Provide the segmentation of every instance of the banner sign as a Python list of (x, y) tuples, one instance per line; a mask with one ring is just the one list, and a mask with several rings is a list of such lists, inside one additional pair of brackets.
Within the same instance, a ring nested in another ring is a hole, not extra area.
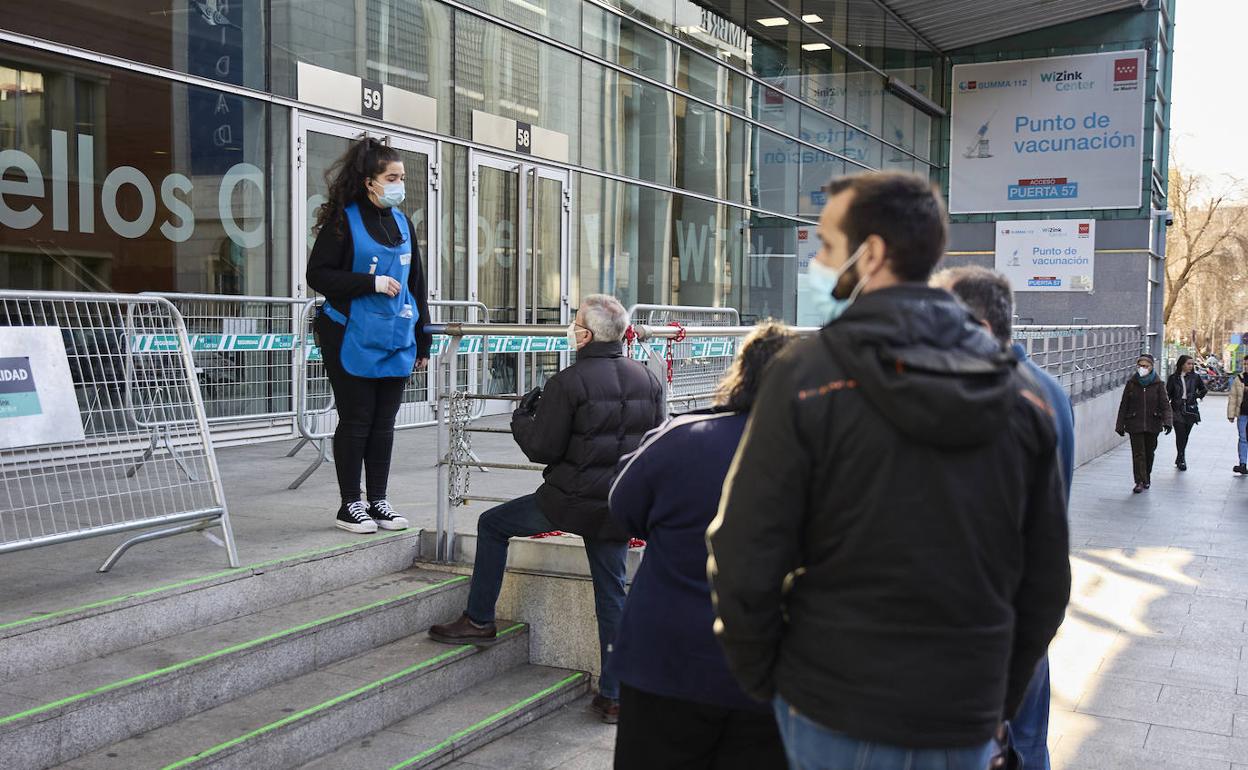
[(1014, 291), (1046, 291), (1093, 292), (1095, 232), (1095, 220), (1017, 220), (996, 222), (995, 269), (1008, 277)]
[[(243, 334), (231, 335), (202, 334), (188, 336), (192, 352), (271, 352), (292, 351), (301, 346), (298, 335), (276, 334)], [(554, 353), (568, 351), (567, 336), (538, 337), (494, 335), (489, 337), (489, 354)], [(694, 339), (675, 344), (673, 352), (677, 359), (732, 357), (736, 352), (736, 338), (721, 337)], [(178, 336), (174, 334), (132, 335), (131, 350), (137, 353), (175, 352), (179, 350)], [(633, 358), (644, 361), (651, 352), (663, 356), (666, 350), (666, 341), (633, 344)], [(481, 353), (482, 336), (459, 337), (458, 355)], [(431, 355), (441, 355), (451, 339), (444, 335), (434, 335)], [(307, 360), (318, 361), (322, 354), (310, 335), (306, 340)]]
[(76, 394), (60, 329), (55, 327), (0, 327), (0, 449), (75, 442), (84, 440), (84, 432)]
[(1125, 208), (1140, 208), (1142, 191), (1144, 112), (1147, 52), (1136, 50), (1060, 57), (959, 65), (953, 66), (950, 141), (950, 213), (963, 213)]

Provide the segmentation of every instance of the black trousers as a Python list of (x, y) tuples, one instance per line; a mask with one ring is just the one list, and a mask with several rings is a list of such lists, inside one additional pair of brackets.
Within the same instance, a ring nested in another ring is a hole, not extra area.
[(1177, 461), (1185, 461), (1185, 452), (1194, 424), (1177, 415), (1174, 420), (1174, 431), (1176, 439)]
[(359, 500), (361, 465), (365, 472), (367, 496), (370, 501), (386, 498), (393, 445), (395, 422), (406, 382), (405, 378), (361, 378), (348, 373), (341, 365), (340, 355), (346, 328), (321, 313), (316, 320), (315, 328), (339, 417), (333, 441), (334, 460), (342, 501), (347, 502)]
[(1129, 433), (1132, 451), (1134, 478), (1136, 483), (1150, 484), (1156, 449), (1158, 444), (1158, 433)]
[(620, 713), (614, 760), (614, 770), (785, 770), (788, 766), (779, 730), (770, 711), (747, 711), (714, 706), (648, 693), (622, 684), (621, 688)]

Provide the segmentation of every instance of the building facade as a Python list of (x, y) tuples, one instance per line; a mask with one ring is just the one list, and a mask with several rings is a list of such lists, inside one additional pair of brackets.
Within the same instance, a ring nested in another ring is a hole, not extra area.
[[(7, 0), (0, 21), (0, 287), (305, 296), (303, 272), (327, 172), (354, 136), (382, 135), (403, 152), (408, 176), (408, 205), (435, 298), (482, 301), (497, 321), (563, 321), (581, 293), (610, 292), (631, 303), (737, 307), (745, 320), (769, 316), (809, 323), (798, 298), (815, 244), (813, 227), (828, 179), (866, 169), (902, 169), (948, 185), (950, 76), (954, 63), (1149, 44), (1149, 102), (1158, 120), (1146, 161), (1150, 195), (1137, 211), (1081, 212), (1106, 222), (1106, 287), (1126, 272), (1153, 271), (1150, 210), (1163, 209), (1171, 5), (1099, 1), (1125, 10), (971, 46), (941, 50), (904, 16), (909, 0), (321, 0), (181, 0), (172, 4), (94, 0)], [(982, 260), (995, 215), (956, 215), (952, 259)], [(1023, 309), (1039, 323), (1101, 318), (1082, 296), (1049, 313), (1047, 301)], [(1117, 244), (1122, 239), (1147, 257), (1128, 269)], [(1144, 305), (1145, 280), (1123, 301)]]

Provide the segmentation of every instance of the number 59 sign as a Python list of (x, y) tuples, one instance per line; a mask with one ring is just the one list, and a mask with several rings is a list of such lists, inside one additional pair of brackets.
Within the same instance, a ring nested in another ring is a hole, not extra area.
[(366, 117), (372, 117), (378, 119), (383, 119), (383, 88), (382, 84), (374, 81), (362, 80), (362, 101), (361, 114)]

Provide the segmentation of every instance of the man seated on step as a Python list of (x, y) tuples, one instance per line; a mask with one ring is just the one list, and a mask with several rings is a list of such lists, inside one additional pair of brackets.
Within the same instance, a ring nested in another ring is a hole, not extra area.
[(637, 448), (644, 434), (659, 425), (665, 417), (664, 387), (647, 367), (624, 356), (623, 341), (628, 324), (628, 313), (618, 300), (605, 294), (584, 297), (573, 322), (567, 329), (570, 346), (576, 350), (575, 363), (547, 381), (544, 392), (531, 393), (513, 415), (512, 432), (517, 443), (531, 461), (545, 464), (544, 481), (535, 494), (525, 495), (487, 511), (479, 517), (477, 547), (467, 610), (455, 623), (432, 626), (429, 637), (441, 642), (487, 644), (496, 640), (495, 607), (503, 579), (509, 539), (560, 530), (582, 535), (593, 584), (603, 677), (592, 707), (610, 724), (618, 719), (619, 683), (608, 674), (608, 658), (623, 609), (627, 534), (609, 517), (607, 499), (616, 464), (621, 457)]

